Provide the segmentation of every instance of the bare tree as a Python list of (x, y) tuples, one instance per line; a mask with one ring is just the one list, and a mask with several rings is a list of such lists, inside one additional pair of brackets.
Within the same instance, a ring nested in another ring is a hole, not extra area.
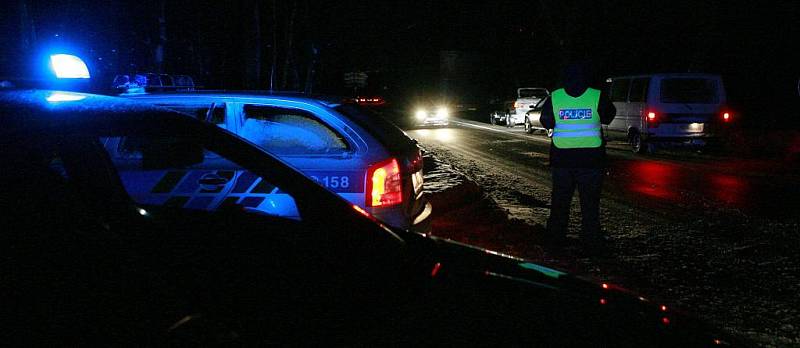
[(160, 0), (159, 3), (158, 29), (158, 36), (154, 53), (154, 58), (157, 72), (162, 73), (163, 71), (164, 53), (164, 49), (166, 42), (167, 38), (166, 33), (166, 13), (165, 15), (166, 0)]

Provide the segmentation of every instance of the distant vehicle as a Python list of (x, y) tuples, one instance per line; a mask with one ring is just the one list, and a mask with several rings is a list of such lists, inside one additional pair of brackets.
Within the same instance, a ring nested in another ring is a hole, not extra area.
[(495, 105), (492, 105), (493, 109), (490, 113), (489, 118), (489, 123), (495, 125), (506, 125), (509, 120), (510, 114), (515, 111), (514, 106), (514, 100), (509, 100), (507, 101), (503, 101)]
[(715, 139), (720, 131), (732, 123), (735, 114), (726, 106), (726, 95), (722, 80), (719, 75), (693, 73), (675, 73), (614, 77), (607, 79), (610, 98), (616, 108), (616, 116), (611, 124), (605, 127), (607, 135), (611, 138), (625, 139), (629, 142), (633, 151), (638, 153), (654, 151), (657, 143), (697, 146), (704, 146), (711, 140)]
[(544, 88), (529, 88), (519, 88), (517, 91), (517, 98), (513, 106), (515, 111), (510, 114), (510, 122), (506, 122), (509, 127), (521, 124), (524, 124), (527, 112), (534, 108), (545, 98), (550, 94), (548, 90)]
[[(195, 91), (191, 92), (167, 92), (136, 94), (124, 94), (126, 98), (150, 103), (186, 113), (207, 121), (242, 137), (276, 155), (321, 184), (393, 227), (424, 232), (429, 230), (432, 207), (423, 193), (422, 156), (417, 144), (392, 123), (351, 102), (343, 102), (342, 98), (311, 96), (295, 93), (234, 92)], [(148, 191), (141, 194), (155, 195)]]
[(418, 105), (414, 110), (414, 124), (418, 126), (445, 126), (449, 125), (450, 116), (452, 111), (445, 103), (429, 103), (428, 104)]
[(352, 99), (356, 104), (361, 106), (368, 107), (380, 107), (386, 105), (386, 101), (383, 97), (377, 96), (357, 96)]
[(523, 122), (525, 129), (524, 127), (526, 133), (531, 134), (536, 130), (540, 130), (545, 131), (548, 136), (552, 135), (552, 130), (546, 130), (542, 125), (540, 119), (541, 114), (543, 105), (549, 97), (549, 95), (539, 101), (537, 104), (528, 111), (527, 111)]

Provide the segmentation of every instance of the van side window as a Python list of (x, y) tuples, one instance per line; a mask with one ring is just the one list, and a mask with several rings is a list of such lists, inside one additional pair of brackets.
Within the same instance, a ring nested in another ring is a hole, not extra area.
[(650, 78), (637, 78), (631, 83), (629, 99), (630, 102), (643, 102), (646, 100)]
[(244, 105), (244, 121), (239, 135), (276, 155), (337, 155), (348, 151), (349, 147), (344, 137), (339, 134), (309, 113), (302, 110), (256, 105)]
[(617, 79), (612, 82), (610, 98), (612, 102), (626, 102), (627, 100), (628, 92), (630, 84), (630, 79)]

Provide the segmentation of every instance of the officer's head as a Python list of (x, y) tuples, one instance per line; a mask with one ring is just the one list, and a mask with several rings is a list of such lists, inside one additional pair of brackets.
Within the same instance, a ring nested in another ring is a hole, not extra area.
[(590, 80), (590, 68), (588, 62), (584, 61), (573, 61), (565, 67), (562, 73), (562, 79), (565, 89), (569, 92), (581, 92), (587, 88)]

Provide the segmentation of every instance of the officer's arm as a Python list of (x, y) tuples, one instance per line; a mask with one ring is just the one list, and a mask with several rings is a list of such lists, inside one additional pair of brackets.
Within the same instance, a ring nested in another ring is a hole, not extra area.
[(547, 98), (543, 104), (540, 115), (540, 122), (545, 129), (554, 129), (555, 122), (552, 105), (551, 98)]
[(615, 117), (616, 113), (616, 108), (605, 93), (601, 93), (598, 108), (598, 112), (600, 117), (601, 123), (607, 125), (611, 123)]

